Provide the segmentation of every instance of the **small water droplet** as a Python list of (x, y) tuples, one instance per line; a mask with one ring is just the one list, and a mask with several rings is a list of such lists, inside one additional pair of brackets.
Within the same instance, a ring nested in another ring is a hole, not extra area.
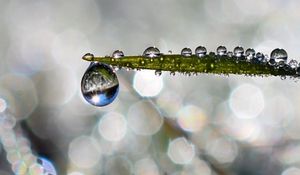
[(192, 54), (192, 50), (189, 48), (183, 48), (181, 52), (181, 55), (185, 57), (190, 57)]
[(256, 57), (257, 61), (261, 63), (264, 62), (265, 57), (264, 56), (261, 52), (257, 52), (259, 53), (256, 53)]
[(287, 61), (288, 56), (286, 51), (283, 49), (282, 49), (276, 48), (278, 49), (274, 49), (271, 53), (270, 57), (271, 57), (272, 60), (273, 58), (276, 63), (280, 63), (281, 62), (286, 63)]
[(123, 51), (117, 50), (115, 50), (112, 55), (112, 57), (117, 59), (118, 58), (124, 57), (124, 55)]
[(234, 55), (237, 57), (239, 57), (243, 56), (244, 52), (244, 51), (243, 47), (237, 46), (236, 48), (235, 46), (233, 53), (234, 51)]
[(156, 76), (161, 76), (162, 75), (162, 71), (160, 70), (156, 70), (155, 73)]
[(216, 51), (217, 51), (217, 54), (221, 56), (225, 55), (227, 51), (227, 50), (225, 46), (219, 46)]
[(245, 53), (245, 54), (249, 61), (251, 59), (255, 56), (255, 50), (252, 48), (248, 48)]
[(88, 68), (83, 76), (81, 83), (81, 90), (84, 97), (86, 101), (95, 106), (99, 106), (99, 107), (107, 105), (113, 102), (117, 95), (119, 90), (119, 83), (116, 75), (111, 68), (107, 65), (102, 63), (94, 62), (88, 67)]
[(229, 51), (227, 54), (228, 57), (232, 57), (233, 56), (233, 52)]
[(161, 55), (159, 49), (155, 47), (151, 47), (153, 46), (149, 47), (143, 52), (143, 56), (150, 58), (159, 57)]
[(90, 53), (87, 53), (81, 58), (88, 61), (92, 61), (94, 59), (94, 55)]
[(198, 46), (195, 50), (195, 52), (196, 56), (201, 57), (205, 56), (207, 52), (207, 49), (203, 46)]
[(172, 54), (172, 50), (170, 50), (169, 49), (168, 54)]
[(295, 60), (291, 60), (288, 64), (292, 69), (296, 69), (298, 65), (298, 62)]

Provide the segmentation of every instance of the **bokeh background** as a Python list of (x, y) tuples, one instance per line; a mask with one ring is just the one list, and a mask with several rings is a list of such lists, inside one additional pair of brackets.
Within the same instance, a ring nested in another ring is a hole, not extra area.
[(207, 47), (208, 51), (214, 51), (220, 45), (224, 45), (230, 50), (238, 45), (268, 54), (276, 47), (285, 48), (291, 58), (299, 60), (300, 52), (300, 2), (296, 0), (180, 0), (118, 0), (102, 1), (90, 0), (42, 1), (0, 0), (0, 102), (1, 120), (0, 175), (21, 174), (42, 174), (39, 170), (39, 163), (35, 158), (42, 157), (52, 163), (59, 175), (217, 175), (300, 175), (300, 103), (299, 82), (290, 79), (282, 80), (278, 77), (256, 77), (208, 75), (204, 74), (189, 77), (178, 74), (171, 76), (166, 71), (160, 76), (155, 76), (153, 71), (118, 71), (117, 75), (120, 83), (120, 91), (116, 100), (110, 105), (100, 108), (93, 107), (84, 101), (80, 89), (80, 83), (82, 76), (89, 64), (80, 59), (87, 51), (100, 56), (109, 55), (118, 48), (128, 55), (139, 55), (149, 46), (157, 46), (164, 54), (171, 50), (175, 53), (179, 53), (183, 47), (195, 48), (200, 45)]

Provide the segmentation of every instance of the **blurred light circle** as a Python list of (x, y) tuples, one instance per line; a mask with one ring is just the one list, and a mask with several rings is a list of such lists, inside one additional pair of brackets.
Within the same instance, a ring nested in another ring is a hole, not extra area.
[(32, 164), (29, 168), (29, 175), (43, 175), (44, 173), (44, 168), (40, 165), (36, 163)]
[(21, 155), (17, 149), (10, 149), (6, 151), (6, 157), (7, 159), (10, 164), (13, 164), (19, 161), (19, 159), (20, 161), (22, 157)]
[(258, 116), (262, 111), (264, 108), (265, 103), (264, 102), (264, 97), (262, 91), (257, 87), (253, 85), (249, 84), (244, 84), (239, 86), (235, 89), (232, 92), (229, 99), (229, 104), (231, 109), (237, 118), (248, 119), (254, 118)]
[(159, 170), (155, 162), (150, 158), (146, 158), (142, 159), (136, 162), (134, 166), (134, 174), (137, 175), (160, 175)]
[(186, 138), (182, 137), (172, 140), (169, 144), (167, 153), (170, 159), (176, 164), (187, 164), (191, 162), (195, 156), (195, 148), (193, 144), (186, 140)]
[(189, 164), (185, 165), (184, 169), (182, 173), (184, 175), (211, 175), (211, 170), (209, 166), (208, 166), (206, 162), (198, 158), (196, 158)]
[(2, 98), (0, 98), (0, 113), (4, 112), (6, 110), (7, 106), (6, 101)]
[(157, 109), (150, 101), (143, 100), (131, 105), (131, 106), (128, 111), (127, 118), (128, 122), (128, 126), (137, 134), (142, 135), (152, 135), (158, 132), (160, 129), (163, 123), (163, 119), (160, 114), (160, 113)]
[(20, 160), (12, 164), (12, 171), (17, 175), (25, 175), (28, 169), (28, 167), (22, 159), (20, 159)]
[[(7, 132), (11, 134), (13, 134), (12, 130), (10, 129), (13, 129), (15, 127), (16, 123), (16, 119), (13, 115), (8, 112), (5, 113), (5, 115), (4, 113), (2, 118), (0, 118), (0, 123), (1, 121), (0, 126), (1, 126), (0, 130), (3, 129), (7, 129)], [(4, 133), (3, 133), (4, 136), (6, 134)], [(1, 134), (2, 136), (2, 133), (0, 133)]]
[(101, 153), (99, 152), (97, 144), (95, 140), (89, 137), (85, 136), (80, 136), (72, 141), (69, 146), (69, 150), (68, 155), (70, 159), (74, 164), (80, 168), (90, 168), (96, 165), (100, 159), (101, 157)]
[(7, 105), (10, 110), (14, 115), (17, 120), (20, 120), (28, 117), (35, 109), (38, 103), (38, 100), (35, 86), (30, 78), (23, 76), (19, 74), (6, 74), (1, 77), (0, 78), (0, 96), (5, 99)]
[(103, 174), (112, 175), (131, 175), (132, 173), (132, 167), (131, 163), (127, 158), (122, 156), (117, 156), (119, 157), (113, 157), (106, 161), (105, 168), (105, 173)]
[(234, 161), (238, 154), (238, 152), (237, 145), (232, 141), (224, 138), (220, 138), (211, 141), (207, 143), (206, 148), (205, 148), (208, 154), (214, 158), (220, 163), (224, 164), (226, 163), (230, 163)]
[(124, 138), (125, 135), (127, 131), (127, 124), (126, 120), (122, 114), (114, 112), (110, 112), (106, 114), (100, 119), (98, 126), (98, 130), (101, 136), (107, 140), (110, 141), (119, 141)]
[(135, 74), (133, 82), (133, 86), (136, 91), (142, 96), (147, 97), (153, 97), (158, 95), (162, 89), (163, 87), (163, 81), (161, 76), (156, 76), (154, 72), (150, 70), (143, 70), (141, 71), (137, 71)]
[(287, 168), (287, 169), (283, 171), (281, 175), (299, 175), (300, 173), (300, 169), (295, 167), (291, 167)]
[(201, 109), (196, 106), (192, 105), (188, 105), (180, 109), (180, 110), (178, 113), (178, 115), (177, 122), (182, 129), (187, 131), (192, 132), (200, 131), (205, 125), (207, 121), (207, 119), (205, 115), (202, 111)]
[(165, 116), (167, 117), (174, 118), (177, 116), (177, 112), (181, 109), (182, 105), (182, 101), (183, 99), (178, 93), (173, 91), (169, 89), (167, 89), (167, 90), (161, 93), (157, 98), (157, 104), (166, 114)]

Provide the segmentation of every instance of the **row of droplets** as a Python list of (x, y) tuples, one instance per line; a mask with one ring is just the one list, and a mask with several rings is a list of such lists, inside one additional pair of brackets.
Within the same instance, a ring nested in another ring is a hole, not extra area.
[[(82, 93), (87, 102), (93, 105), (98, 106), (104, 106), (110, 104), (116, 97), (118, 93), (119, 89), (119, 83), (116, 75), (112, 68), (105, 64), (98, 62), (92, 62), (92, 63), (87, 70), (84, 75), (81, 83), (81, 87)], [(243, 47), (238, 46), (234, 48), (233, 52), (227, 50), (225, 46), (219, 46), (216, 50), (216, 54), (220, 59), (224, 57), (224, 58), (228, 57), (238, 60), (245, 61), (249, 61), (252, 63), (259, 63), (268, 64), (277, 68), (283, 68), (286, 70), (295, 70), (298, 77), (300, 74), (300, 67), (296, 60), (291, 60), (287, 65), (287, 60), (288, 56), (286, 50), (277, 48), (273, 50), (270, 55), (270, 60), (268, 56), (269, 55), (265, 55), (260, 52), (256, 53), (254, 49), (250, 48), (245, 51)], [(143, 53), (144, 57), (153, 59), (154, 58), (161, 57), (162, 54), (158, 48), (154, 47), (148, 47)], [(201, 58), (207, 56), (207, 50), (204, 46), (200, 46), (195, 49), (194, 53), (197, 57)], [(184, 57), (191, 57), (193, 54), (191, 49), (186, 47), (181, 50), (181, 55)], [(123, 51), (117, 50), (112, 53), (112, 59), (119, 59), (125, 56), (124, 55)], [(93, 60), (93, 55), (89, 53), (84, 55), (84, 59), (89, 60)], [(161, 70), (156, 70), (155, 74), (159, 76), (162, 74)], [(170, 72), (170, 75), (175, 75), (175, 72)], [(189, 71), (186, 75), (192, 75)], [(103, 80), (101, 83), (97, 80)], [(173, 54), (170, 51), (169, 54)]]

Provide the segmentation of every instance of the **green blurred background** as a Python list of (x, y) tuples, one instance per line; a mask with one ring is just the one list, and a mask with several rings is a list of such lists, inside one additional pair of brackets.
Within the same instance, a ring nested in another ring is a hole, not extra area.
[[(42, 156), (51, 161), (59, 175), (253, 175), (300, 175), (300, 116), (298, 107), (300, 103), (299, 83), (289, 79), (282, 80), (278, 77), (263, 77), (226, 76), (202, 74), (190, 77), (178, 74), (171, 76), (166, 71), (160, 76), (155, 76), (153, 71), (118, 71), (117, 75), (120, 83), (120, 91), (116, 100), (109, 106), (98, 108), (92, 106), (85, 102), (80, 92), (80, 81), (89, 64), (80, 58), (86, 53), (90, 52), (99, 56), (109, 55), (118, 48), (126, 55), (139, 55), (149, 46), (157, 46), (163, 54), (171, 50), (177, 54), (185, 47), (195, 48), (201, 44), (213, 52), (220, 45), (225, 45), (229, 51), (238, 45), (268, 54), (275, 48), (280, 47), (286, 49), (290, 57), (297, 60), (300, 55), (299, 47), (300, 25), (300, 2), (296, 0), (166, 0), (105, 0), (100, 1), (92, 0), (40, 1), (0, 0), (0, 110), (5, 115), (14, 114), (9, 119), (1, 124), (0, 175), (19, 174), (44, 174), (29, 170), (37, 156)], [(26, 155), (34, 157), (29, 160)]]

